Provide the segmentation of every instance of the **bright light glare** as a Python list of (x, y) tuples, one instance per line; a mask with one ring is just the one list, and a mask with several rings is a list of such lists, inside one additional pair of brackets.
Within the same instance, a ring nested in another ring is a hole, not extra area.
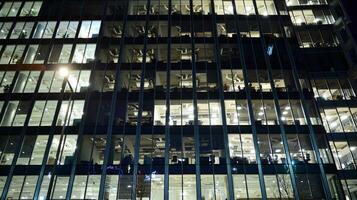
[(67, 77), (69, 74), (69, 69), (65, 67), (61, 67), (58, 71), (59, 75), (63, 77)]

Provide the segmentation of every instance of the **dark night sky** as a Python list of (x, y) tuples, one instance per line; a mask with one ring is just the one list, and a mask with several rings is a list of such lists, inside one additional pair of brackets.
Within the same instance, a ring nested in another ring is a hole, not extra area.
[(352, 22), (350, 25), (350, 28), (352, 32), (354, 35), (355, 40), (357, 40), (357, 0), (340, 0), (342, 1), (347, 12)]

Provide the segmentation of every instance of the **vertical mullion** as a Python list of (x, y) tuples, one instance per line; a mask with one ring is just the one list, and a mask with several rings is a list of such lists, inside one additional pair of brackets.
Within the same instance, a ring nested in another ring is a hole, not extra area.
[(224, 146), (224, 150), (226, 158), (227, 181), (228, 187), (228, 193), (229, 199), (234, 200), (234, 194), (233, 181), (231, 163), (229, 147), (228, 132), (227, 128), (226, 113), (224, 98), (223, 84), (222, 75), (221, 62), (219, 54), (218, 56), (219, 48), (219, 43), (217, 33), (216, 24), (216, 15), (214, 2), (215, 1), (211, 0), (211, 7), (213, 20), (212, 21), (212, 29), (215, 47), (214, 54), (216, 62), (216, 67), (219, 97), (220, 101), (221, 110), (222, 126)]
[(190, 6), (189, 4), (190, 10), (190, 22), (191, 44), (191, 57), (192, 75), (193, 97), (194, 119), (194, 125), (193, 123), (194, 128), (195, 154), (195, 160), (196, 182), (196, 197), (197, 199), (201, 199), (202, 195), (201, 194), (201, 180), (200, 175), (201, 177), (200, 166), (200, 159), (199, 138), (198, 116), (197, 94), (196, 75), (196, 60), (195, 47), (195, 43), (194, 36), (195, 38), (194, 26), (193, 19), (194, 21), (193, 4), (193, 0), (189, 0)]
[(169, 157), (170, 145), (170, 90), (171, 86), (170, 84), (171, 78), (170, 80), (171, 64), (171, 29), (172, 19), (171, 15), (172, 9), (172, 0), (168, 0), (168, 26), (167, 43), (168, 41), (167, 48), (167, 52), (166, 83), (166, 87), (165, 102), (166, 106), (165, 121), (165, 153), (164, 178), (164, 200), (169, 200), (169, 167), (170, 169), (169, 163), (170, 155)]
[(146, 68), (146, 64), (148, 36), (148, 26), (150, 14), (150, 10), (151, 4), (150, 0), (147, 0), (146, 8), (147, 8), (146, 12), (145, 25), (144, 41), (143, 52), (143, 57), (141, 73), (140, 86), (138, 103), (139, 107), (138, 111), (136, 129), (136, 133), (134, 149), (134, 164), (133, 173), (131, 199), (134, 200), (136, 199), (137, 179), (138, 167), (139, 155), (141, 140), (142, 116), (143, 106), (144, 90), (145, 76)]

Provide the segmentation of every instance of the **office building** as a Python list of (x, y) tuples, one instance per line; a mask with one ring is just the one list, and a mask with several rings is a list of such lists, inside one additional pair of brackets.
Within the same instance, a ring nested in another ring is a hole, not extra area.
[(356, 45), (347, 26), (349, 21), (339, 0), (42, 0), (2, 0), (0, 7), (0, 199), (105, 199), (176, 200), (297, 199), (357, 199), (357, 103), (356, 92), (357, 62)]

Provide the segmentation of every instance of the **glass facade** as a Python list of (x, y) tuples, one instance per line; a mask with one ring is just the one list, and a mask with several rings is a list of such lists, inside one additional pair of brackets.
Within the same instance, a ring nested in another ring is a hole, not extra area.
[(23, 0), (13, 1), (5, 0), (0, 2), (0, 199), (123, 199), (185, 200), (288, 199), (357, 199), (357, 100), (356, 96), (357, 64), (356, 48), (348, 29), (341, 23), (347, 19), (338, 1), (322, 0), (78, 0), (35, 1)]

